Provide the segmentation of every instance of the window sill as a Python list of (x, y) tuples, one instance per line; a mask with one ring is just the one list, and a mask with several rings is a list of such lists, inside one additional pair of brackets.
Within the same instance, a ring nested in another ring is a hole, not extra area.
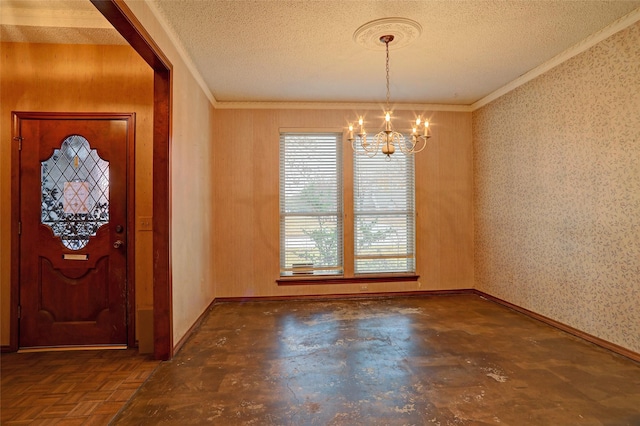
[(295, 277), (281, 277), (276, 280), (276, 284), (284, 286), (289, 285), (314, 285), (337, 284), (356, 284), (365, 283), (388, 282), (408, 282), (417, 281), (420, 276), (415, 274), (398, 274), (376, 275), (371, 275), (367, 274), (353, 277), (331, 276), (317, 276)]

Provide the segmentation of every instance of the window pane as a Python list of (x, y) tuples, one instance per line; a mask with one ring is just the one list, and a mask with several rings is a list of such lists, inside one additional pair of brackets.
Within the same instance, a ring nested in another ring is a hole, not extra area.
[(316, 274), (342, 274), (342, 220), (341, 163), (340, 148), (341, 134), (313, 134), (287, 133), (280, 136), (280, 221), (281, 275)]
[(80, 250), (89, 243), (90, 237), (95, 236), (98, 229), (109, 223), (109, 162), (101, 158), (96, 150), (91, 148), (89, 141), (80, 135), (71, 135), (64, 140), (60, 148), (54, 150), (50, 158), (41, 162), (41, 223), (50, 227), (54, 235), (58, 236), (65, 247), (72, 250)]
[(355, 273), (411, 272), (415, 272), (415, 261), (414, 238), (415, 229), (414, 194), (414, 157), (397, 152), (389, 158), (380, 154), (372, 158), (362, 155), (354, 155), (354, 189)]

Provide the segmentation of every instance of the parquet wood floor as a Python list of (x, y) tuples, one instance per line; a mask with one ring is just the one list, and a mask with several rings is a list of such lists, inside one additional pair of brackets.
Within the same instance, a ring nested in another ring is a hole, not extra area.
[(0, 424), (5, 425), (106, 425), (138, 389), (160, 363), (147, 356), (139, 355), (136, 350), (94, 350), (86, 351), (19, 353), (2, 354), (0, 358), (1, 368), (1, 387)]

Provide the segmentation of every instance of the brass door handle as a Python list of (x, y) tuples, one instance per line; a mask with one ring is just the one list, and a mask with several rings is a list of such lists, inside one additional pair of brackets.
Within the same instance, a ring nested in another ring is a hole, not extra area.
[(118, 240), (113, 243), (113, 247), (117, 249), (124, 245), (124, 241), (120, 240)]

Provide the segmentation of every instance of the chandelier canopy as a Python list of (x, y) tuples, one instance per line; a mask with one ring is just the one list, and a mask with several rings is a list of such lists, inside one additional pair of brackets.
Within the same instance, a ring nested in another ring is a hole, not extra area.
[(429, 122), (418, 116), (415, 121), (411, 126), (412, 130), (411, 134), (406, 136), (399, 132), (393, 130), (391, 119), (392, 111), (390, 107), (389, 58), (389, 45), (394, 39), (394, 35), (390, 34), (385, 34), (379, 37), (379, 41), (385, 44), (386, 58), (386, 94), (385, 117), (385, 125), (384, 129), (373, 136), (368, 138), (365, 128), (364, 119), (360, 115), (356, 126), (352, 121), (348, 127), (348, 138), (355, 153), (365, 155), (372, 157), (381, 151), (389, 160), (391, 155), (395, 153), (398, 148), (404, 155), (412, 155), (421, 151), (426, 147), (426, 141), (430, 138), (429, 129)]

